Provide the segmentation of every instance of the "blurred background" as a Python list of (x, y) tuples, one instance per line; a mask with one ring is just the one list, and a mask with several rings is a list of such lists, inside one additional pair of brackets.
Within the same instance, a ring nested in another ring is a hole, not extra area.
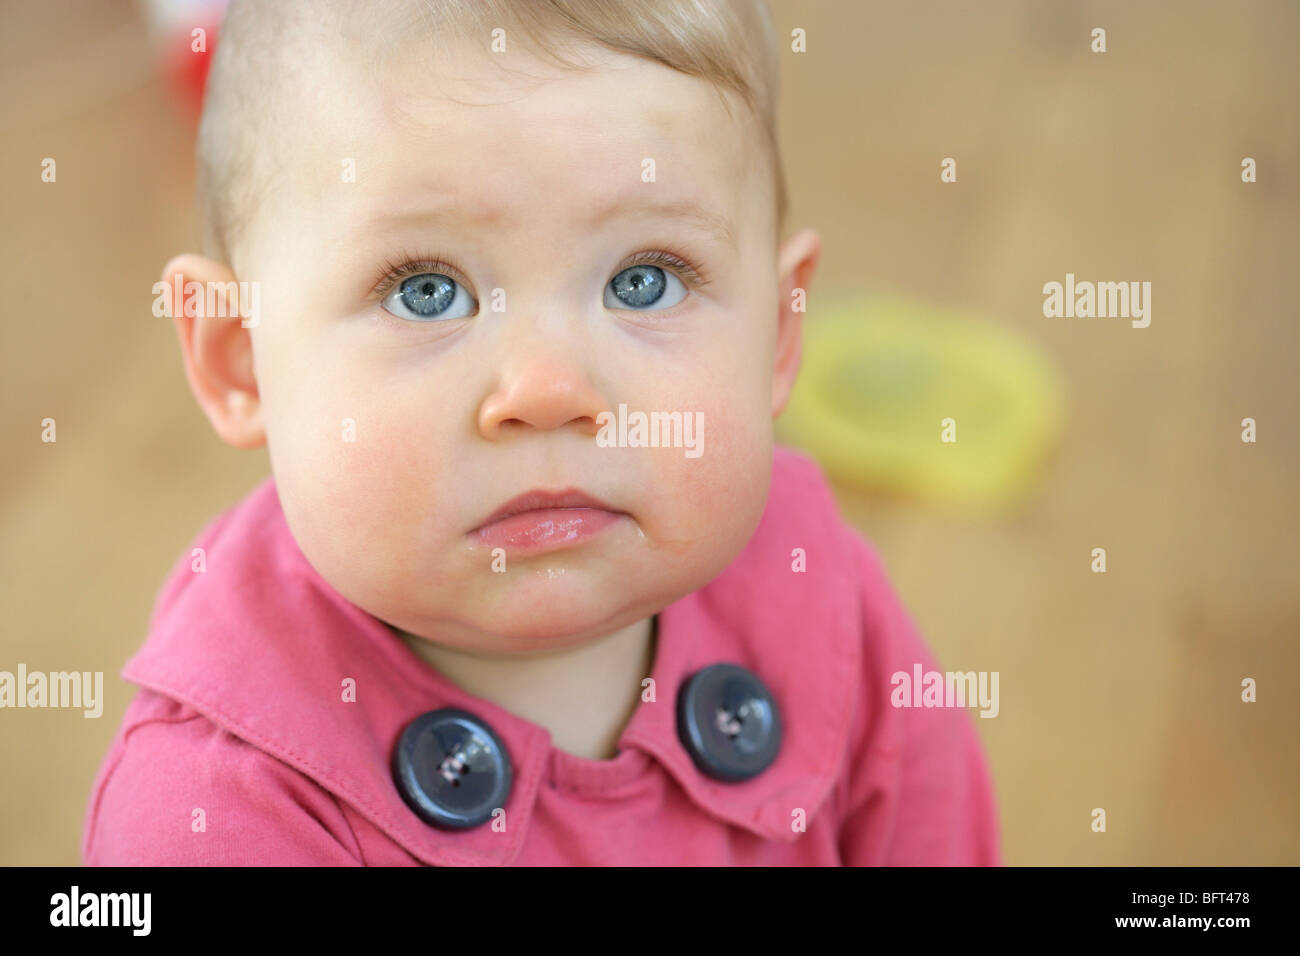
[[(792, 199), (791, 225), (818, 229), (825, 252), (809, 298), (804, 376), (780, 437), (813, 452), (832, 474), (842, 510), (874, 543), (944, 669), (1000, 672), (1000, 716), (974, 721), (991, 758), (1008, 864), (1300, 864), (1300, 704), (1300, 589), (1296, 358), (1300, 353), (1297, 183), (1300, 4), (1277, 2), (773, 2), (783, 48), (780, 129)], [(265, 450), (239, 451), (220, 443), (190, 395), (171, 322), (151, 316), (152, 285), (170, 255), (200, 246), (193, 192), (193, 112), (203, 73), (189, 34), (204, 12), (124, 0), (59, 0), (0, 6), (0, 258), (4, 465), (0, 470), (0, 600), (5, 614), (0, 669), (104, 671), (106, 702), (97, 721), (76, 711), (0, 709), (0, 864), (75, 864), (90, 784), (134, 690), (116, 675), (142, 641), (162, 578), (201, 527), (270, 472)], [(1043, 283), (1079, 280), (1152, 282), (1151, 326), (1136, 330), (1127, 319), (1045, 318)], [(955, 418), (959, 438), (944, 461), (939, 418)], [(1241, 702), (1242, 678), (1258, 681), (1258, 702)], [(57, 420), (57, 443), (41, 442), (42, 419)], [(1091, 53), (1093, 28), (1106, 29), (1107, 53)], [(1242, 158), (1256, 160), (1258, 182), (1242, 183)], [(956, 159), (957, 182), (940, 182), (942, 160)], [(789, 51), (793, 29), (806, 30), (807, 52)], [(1107, 549), (1107, 573), (1091, 571), (1096, 547)], [(1106, 833), (1091, 830), (1094, 807), (1107, 810)], [(56, 159), (57, 181), (41, 182), (44, 158)], [(1240, 440), (1246, 417), (1257, 421), (1257, 442)]]

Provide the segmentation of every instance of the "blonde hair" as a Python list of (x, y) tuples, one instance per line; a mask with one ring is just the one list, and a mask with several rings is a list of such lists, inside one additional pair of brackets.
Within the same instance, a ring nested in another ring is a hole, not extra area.
[[(758, 122), (773, 183), (778, 234), (783, 227), (789, 199), (777, 139), (778, 46), (766, 0), (420, 0), (406, 4), (412, 17), (487, 48), (492, 29), (509, 24), (536, 54), (568, 68), (582, 69), (581, 46), (592, 43), (617, 52), (647, 58), (736, 94)], [(340, 36), (373, 48), (369, 52), (380, 57), (395, 28), (390, 22), (382, 31), (360, 27), (383, 17), (374, 2), (296, 3), (287, 0), (232, 0), (218, 36), (198, 136), (198, 194), (208, 254), (230, 264), (232, 248), (245, 230), (269, 181), (265, 158), (274, 107), (286, 77), (303, 76), (303, 63), (318, 53), (321, 44), (338, 43)]]

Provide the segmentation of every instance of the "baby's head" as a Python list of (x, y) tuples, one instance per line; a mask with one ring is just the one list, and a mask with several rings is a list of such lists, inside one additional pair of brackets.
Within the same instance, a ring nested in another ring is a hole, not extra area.
[[(806, 288), (819, 257), (819, 239), (806, 229), (782, 242), (785, 194), (775, 136), (776, 41), (761, 0), (699, 3), (688, 0), (500, 2), (456, 0), (331, 4), (268, 1), (233, 4), (217, 46), (199, 139), (200, 195), (208, 225), (206, 254), (177, 256), (163, 272), (203, 283), (256, 282), (261, 293), (256, 325), (214, 317), (176, 317), (191, 386), (221, 438), (241, 448), (266, 443), (288, 527), (311, 565), (344, 597), (393, 626), (453, 648), (494, 654), (555, 649), (600, 637), (651, 615), (721, 573), (750, 539), (767, 501), (775, 417), (787, 401), (799, 364), (802, 319), (793, 290)], [(574, 512), (572, 522), (480, 529), (507, 501), (534, 490), (584, 492), (618, 513)]]

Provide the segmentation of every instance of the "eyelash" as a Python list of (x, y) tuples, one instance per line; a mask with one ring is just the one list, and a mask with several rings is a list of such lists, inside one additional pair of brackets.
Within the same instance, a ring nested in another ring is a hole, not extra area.
[[(398, 261), (386, 260), (372, 287), (371, 295), (383, 299), (406, 278), (427, 273), (451, 273), (451, 278), (464, 285), (457, 276), (465, 273), (447, 257), (441, 255), (427, 256), (414, 256), (404, 253)], [(691, 264), (686, 258), (667, 250), (651, 250), (633, 255), (619, 265), (613, 275), (638, 265), (650, 265), (667, 268), (673, 271), (690, 286), (697, 289), (708, 285), (711, 280), (707, 273)]]

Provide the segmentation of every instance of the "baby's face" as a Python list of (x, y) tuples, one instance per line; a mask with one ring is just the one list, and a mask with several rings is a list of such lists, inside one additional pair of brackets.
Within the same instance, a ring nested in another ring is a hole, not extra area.
[[(238, 263), (239, 278), (262, 282), (261, 321), (250, 331), (261, 410), (278, 492), (292, 532), (311, 565), (343, 596), (391, 625), (450, 647), (490, 654), (554, 649), (604, 635), (652, 614), (718, 575), (743, 548), (761, 516), (768, 490), (774, 413), (784, 404), (789, 382), (774, 376), (781, 306), (771, 179), (761, 158), (757, 128), (735, 98), (729, 115), (712, 85), (646, 61), (605, 52), (592, 72), (564, 72), (512, 52), (510, 65), (527, 64), (528, 77), (506, 73), (485, 54), (365, 68), (339, 63), (321, 72), (300, 126), (281, 132), (284, 167)], [(573, 540), (547, 526), (484, 537), (478, 530), (506, 501), (536, 489), (579, 489), (620, 513)], [(623, 404), (632, 412), (677, 412), (703, 424), (699, 456), (683, 447), (601, 447), (597, 417)], [(659, 251), (686, 264), (652, 263), (660, 270), (623, 271)]]

